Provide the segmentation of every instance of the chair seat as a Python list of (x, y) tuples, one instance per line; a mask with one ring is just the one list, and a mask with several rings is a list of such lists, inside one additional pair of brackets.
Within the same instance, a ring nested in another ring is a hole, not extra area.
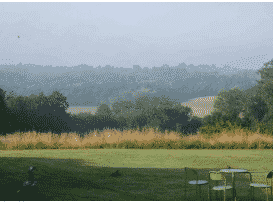
[(213, 190), (223, 190), (232, 189), (232, 186), (216, 186), (211, 189)]
[(37, 183), (37, 181), (31, 182), (33, 181), (25, 181), (23, 184), (23, 186), (35, 186)]
[(191, 180), (193, 181), (189, 181), (188, 183), (194, 185), (201, 185), (208, 184), (208, 181), (202, 180)]
[(269, 185), (257, 183), (251, 183), (250, 186), (264, 188), (269, 188), (272, 186)]

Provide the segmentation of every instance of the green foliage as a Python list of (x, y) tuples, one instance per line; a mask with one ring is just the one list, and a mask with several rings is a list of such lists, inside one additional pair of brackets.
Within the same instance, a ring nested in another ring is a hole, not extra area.
[(43, 142), (38, 142), (35, 146), (36, 149), (46, 149), (49, 147), (47, 145), (42, 143)]
[[(268, 80), (268, 82), (262, 85), (261, 90), (257, 96), (260, 101), (258, 101), (258, 113), (262, 115), (263, 116), (263, 120), (261, 121), (265, 122), (270, 123), (271, 120), (272, 122), (273, 104), (273, 79), (270, 83)], [(265, 107), (260, 107), (263, 106)]]
[[(115, 115), (115, 117), (119, 122), (124, 124), (126, 121), (126, 126), (129, 128), (134, 129), (138, 127), (141, 129), (145, 126), (159, 128), (160, 132), (165, 132), (165, 130), (172, 131), (177, 130), (177, 123), (181, 132), (184, 127), (189, 124), (190, 116), (189, 116), (192, 112), (191, 108), (178, 105), (178, 103), (171, 101), (164, 97), (151, 97), (145, 96), (140, 98), (139, 98), (134, 102), (129, 101), (117, 102), (113, 104), (113, 112)], [(186, 132), (185, 127), (183, 132)]]
[(268, 106), (261, 96), (252, 96), (250, 100), (250, 102), (248, 102), (248, 106), (246, 108), (244, 112), (244, 118), (242, 119), (244, 127), (248, 127), (248, 128), (252, 129), (252, 127), (256, 126), (258, 122), (262, 122), (263, 119), (266, 114), (269, 110)]
[(167, 128), (168, 131), (175, 131), (177, 128), (177, 126), (179, 126), (178, 128), (181, 130), (190, 123), (190, 119), (189, 114), (193, 112), (192, 111), (191, 108), (182, 106), (177, 106), (173, 107), (169, 106), (170, 107), (162, 107), (161, 111), (167, 117), (166, 121), (165, 119), (163, 124), (163, 121), (161, 127), (164, 132)]
[(273, 73), (273, 58), (272, 60), (266, 63), (264, 63), (264, 67), (263, 67), (258, 71), (261, 75), (261, 80), (257, 81), (259, 86), (260, 86), (268, 82), (271, 82), (272, 81)]
[(12, 123), (13, 119), (10, 110), (9, 110), (5, 100), (5, 97), (6, 91), (5, 91), (0, 88), (0, 104), (1, 120), (1, 124), (0, 135), (4, 135), (12, 130)]
[[(221, 113), (216, 118), (219, 118), (221, 114), (227, 116), (224, 120), (228, 120), (232, 122), (236, 122), (237, 124), (249, 129), (254, 130), (257, 125), (257, 122), (266, 121), (270, 120), (272, 111), (271, 107), (273, 107), (271, 103), (272, 99), (272, 94), (270, 94), (270, 90), (273, 88), (272, 83), (268, 81), (270, 76), (271, 75), (267, 74), (267, 80), (262, 80), (268, 82), (264, 83), (260, 82), (260, 85), (257, 85), (250, 90), (244, 91), (234, 88), (229, 91), (222, 91), (218, 94), (216, 99), (214, 103), (214, 110), (212, 114), (217, 112)], [(244, 119), (241, 119), (238, 117), (240, 112), (243, 112)], [(213, 121), (215, 117), (212, 118), (206, 121)]]
[(227, 115), (223, 115), (222, 113), (218, 112), (213, 112), (211, 115), (205, 116), (202, 122), (203, 126), (200, 129), (201, 134), (209, 135), (210, 136), (214, 134), (218, 134), (224, 131), (225, 130), (229, 131), (233, 131), (236, 127), (240, 127), (242, 123), (241, 121), (238, 121), (231, 118)]
[(14, 119), (12, 125), (12, 131), (16, 131), (20, 130), (31, 131), (47, 132), (51, 131), (55, 133), (60, 134), (63, 130), (71, 131), (67, 123), (71, 121), (71, 119), (65, 111), (69, 105), (66, 101), (66, 97), (62, 96), (63, 95), (56, 91), (53, 94), (47, 97), (41, 92), (39, 96), (31, 95), (31, 97), (16, 96), (11, 93), (5, 97), (5, 100), (12, 116)]
[(111, 110), (110, 109), (106, 104), (102, 104), (98, 109), (96, 112), (96, 115), (101, 116), (108, 116), (112, 114)]
[(214, 109), (212, 113), (216, 112), (220, 112), (224, 115), (227, 115), (231, 120), (231, 118), (235, 120), (239, 117), (239, 113), (243, 111), (244, 106), (246, 102), (245, 95), (243, 91), (238, 89), (239, 88), (234, 88), (229, 91), (227, 91), (223, 90), (219, 92), (214, 102), (213, 107)]
[(201, 126), (202, 128), (203, 124), (203, 119), (196, 116), (193, 116), (193, 117), (189, 122), (188, 124), (183, 124), (185, 125), (179, 124), (177, 126), (177, 130), (178, 132), (182, 132), (184, 135), (195, 134), (197, 133)]
[[(97, 111), (96, 110), (96, 114), (93, 118), (93, 123), (92, 123), (94, 127), (99, 129), (100, 130), (101, 130), (107, 126), (107, 127), (112, 128), (117, 127), (121, 127), (120, 123), (122, 123), (121, 120), (117, 120), (117, 119), (113, 113), (110, 109), (106, 104), (101, 104)], [(123, 125), (125, 125), (127, 124), (123, 122)]]
[(273, 100), (273, 60), (269, 61), (269, 62), (265, 63), (263, 68), (259, 71), (262, 79), (256, 82), (258, 82), (259, 83), (250, 89), (245, 91), (246, 101), (244, 108), (244, 116), (243, 120), (244, 126), (249, 127), (249, 128), (254, 130), (257, 125), (257, 123), (262, 122), (268, 124), (272, 124)]

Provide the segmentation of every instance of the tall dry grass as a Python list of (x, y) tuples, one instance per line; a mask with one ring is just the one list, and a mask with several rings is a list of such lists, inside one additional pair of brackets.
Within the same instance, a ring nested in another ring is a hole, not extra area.
[(102, 132), (94, 131), (96, 132), (91, 132), (83, 137), (75, 133), (63, 133), (59, 135), (48, 133), (38, 133), (34, 132), (20, 133), (16, 133), (0, 137), (1, 142), (2, 144), (0, 148), (3, 150), (14, 149), (24, 149), (28, 148), (33, 149), (41, 149), (47, 147), (47, 149), (52, 149), (58, 147), (61, 149), (78, 149), (101, 148), (121, 148), (120, 144), (126, 143), (129, 147), (133, 147), (151, 148), (155, 144), (165, 144), (161, 147), (166, 148), (168, 143), (174, 148), (181, 149), (190, 147), (194, 148), (199, 145), (202, 148), (218, 148), (220, 147), (229, 148), (233, 145), (233, 149), (240, 148), (249, 149), (253, 148), (262, 149), (273, 144), (273, 136), (266, 134), (260, 134), (259, 131), (255, 132), (248, 132), (243, 129), (224, 130), (220, 133), (211, 135), (198, 133), (195, 135), (184, 136), (177, 132), (170, 132), (160, 133), (157, 129), (149, 128), (141, 131), (139, 129), (135, 130), (128, 130), (120, 131), (107, 129)]

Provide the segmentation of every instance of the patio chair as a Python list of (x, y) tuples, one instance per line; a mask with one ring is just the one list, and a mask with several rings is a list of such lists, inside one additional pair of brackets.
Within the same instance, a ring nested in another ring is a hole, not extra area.
[(26, 201), (37, 200), (37, 198), (41, 195), (38, 195), (38, 185), (37, 178), (36, 180), (34, 173), (35, 175), (35, 170), (37, 170), (37, 168), (33, 166), (30, 166), (27, 173), (28, 177), (28, 180), (23, 183), (23, 185), (14, 189), (18, 192), (16, 194), (20, 197), (16, 197), (22, 201)]
[[(193, 186), (195, 185), (196, 192), (198, 195), (198, 192), (200, 196), (200, 200), (202, 196), (201, 195), (201, 185), (205, 185), (208, 184), (208, 181), (202, 180), (198, 180), (198, 174), (195, 170), (191, 169), (189, 170), (191, 171), (195, 174), (193, 175), (196, 175), (196, 180), (189, 180), (188, 178), (188, 174), (189, 168), (185, 167), (185, 175), (186, 179), (185, 186), (185, 197), (186, 195), (187, 189), (187, 185), (188, 183), (191, 187), (193, 184)], [(199, 187), (199, 192), (198, 189), (198, 185)]]
[[(226, 199), (226, 190), (232, 189), (232, 186), (230, 185), (227, 186), (226, 183), (226, 177), (223, 175), (224, 174), (216, 171), (210, 171), (209, 173), (210, 177), (209, 182), (209, 200), (211, 200), (211, 195), (210, 191), (212, 190), (217, 191), (223, 191), (224, 193), (224, 202)], [(217, 186), (215, 186), (211, 188), (211, 180), (216, 181), (217, 181)], [(225, 181), (225, 184), (223, 185), (219, 185), (219, 181)]]
[(35, 177), (34, 176), (34, 171), (38, 169), (37, 168), (33, 166), (30, 166), (28, 170), (28, 172), (29, 180), (24, 182), (23, 185), (24, 186), (30, 186), (28, 185), (35, 186), (37, 183), (37, 181)]
[[(269, 172), (266, 178), (267, 184), (257, 183), (253, 183), (252, 180), (252, 175), (250, 175), (250, 184), (251, 190), (252, 200), (254, 200), (254, 188), (266, 188), (267, 200), (268, 202), (268, 197), (267, 188), (271, 188), (271, 197), (272, 195), (272, 181), (273, 171)], [(251, 174), (256, 173), (262, 173), (260, 172), (251, 172)], [(268, 185), (268, 181), (270, 178), (270, 185)]]

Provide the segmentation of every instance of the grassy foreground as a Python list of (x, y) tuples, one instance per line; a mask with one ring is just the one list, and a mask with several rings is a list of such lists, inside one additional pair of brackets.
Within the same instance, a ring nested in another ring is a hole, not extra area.
[[(195, 188), (187, 186), (187, 193), (184, 184), (186, 183), (184, 167), (188, 167), (197, 170), (200, 180), (209, 180), (209, 171), (214, 170), (219, 170), (228, 166), (235, 168), (242, 168), (251, 171), (264, 172), (257, 174), (253, 174), (253, 181), (266, 184), (266, 174), (273, 169), (272, 156), (271, 150), (195, 150), (169, 150), (165, 149), (151, 150), (121, 149), (87, 149), (85, 150), (33, 150), (1, 151), (0, 183), (2, 195), (0, 200), (7, 201), (17, 201), (37, 200), (44, 201), (48, 200), (53, 201), (62, 201), (66, 200), (75, 201), (98, 201), (117, 200), (131, 201), (190, 200), (208, 200), (207, 186), (202, 187), (201, 199)], [(249, 200), (249, 178), (236, 176), (236, 184), (238, 191), (237, 200)], [(28, 180), (27, 170), (30, 165), (37, 167), (35, 174), (38, 184), (29, 190), (23, 188), (23, 182)], [(255, 189), (255, 200), (265, 200), (266, 193), (266, 189)], [(221, 200), (218, 194), (212, 192), (212, 200)], [(227, 193), (227, 200), (232, 200), (232, 194), (229, 190)], [(197, 179), (193, 174), (188, 173), (189, 180)], [(231, 185), (231, 175), (227, 179), (228, 186)], [(116, 177), (112, 175), (118, 170), (120, 175)], [(213, 186), (217, 185), (214, 181)]]
[[(266, 174), (273, 169), (272, 144), (273, 136), (257, 132), (247, 132), (242, 129), (225, 130), (218, 134), (202, 134), (183, 136), (177, 132), (167, 132), (163, 134), (155, 129), (150, 128), (142, 131), (136, 130), (126, 130), (122, 132), (115, 130), (105, 130), (101, 132), (91, 132), (83, 138), (74, 133), (57, 135), (46, 133), (39, 133), (33, 132), (12, 134), (0, 137), (1, 143), (0, 170), (2, 195), (1, 200), (108, 200), (144, 200), (148, 201), (157, 200), (199, 200), (199, 195), (194, 188), (185, 192), (185, 176), (184, 167), (197, 169), (200, 180), (209, 180), (208, 175), (209, 170), (218, 170), (229, 166), (233, 168), (241, 168), (262, 173), (253, 175), (253, 181), (266, 184)], [(37, 167), (36, 177), (38, 181), (37, 186), (30, 191), (25, 190), (22, 184), (29, 178), (26, 173), (30, 164)], [(236, 178), (238, 182), (242, 179), (246, 185), (240, 192), (237, 200), (249, 200), (247, 178)], [(265, 189), (255, 189), (255, 198), (260, 201), (265, 199)], [(206, 187), (202, 187), (201, 200), (208, 200)], [(117, 170), (121, 173), (118, 177), (110, 176)], [(211, 197), (217, 201), (221, 198), (215, 194)], [(227, 192), (227, 200), (230, 199), (231, 193)], [(190, 177), (193, 181), (195, 176)]]

